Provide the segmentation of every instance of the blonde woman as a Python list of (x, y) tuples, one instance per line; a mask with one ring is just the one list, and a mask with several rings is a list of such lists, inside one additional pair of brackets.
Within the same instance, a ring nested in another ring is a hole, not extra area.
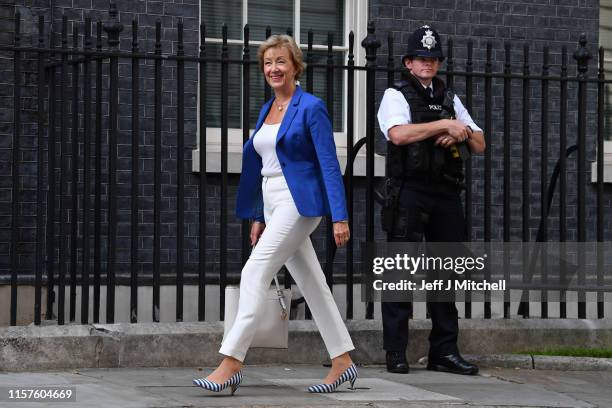
[(244, 145), (242, 168), (237, 200), (237, 216), (252, 220), (250, 239), (254, 248), (242, 271), (239, 303), (236, 321), (223, 342), (219, 353), (225, 356), (220, 365), (205, 379), (194, 379), (195, 384), (209, 390), (217, 392), (229, 387), (233, 394), (242, 381), (242, 365), (254, 333), (257, 318), (268, 318), (260, 315), (263, 300), (273, 277), (284, 264), (287, 268), (306, 299), (331, 359), (332, 367), (322, 383), (308, 387), (309, 393), (333, 392), (341, 383), (349, 382), (352, 389), (358, 374), (348, 352), (355, 349), (325, 280), (324, 275), (309, 237), (319, 224), (322, 216), (331, 215), (336, 246), (344, 246), (350, 237), (343, 182), (337, 158), (330, 119), (324, 103), (314, 96), (302, 90), (296, 82), (304, 70), (303, 54), (291, 36), (274, 34), (259, 47), (258, 58), (265, 79), (275, 94), (261, 109), (254, 134)]

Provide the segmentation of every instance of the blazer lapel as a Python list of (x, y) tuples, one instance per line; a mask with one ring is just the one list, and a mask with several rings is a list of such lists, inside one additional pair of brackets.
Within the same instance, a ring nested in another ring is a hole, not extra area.
[(254, 129), (253, 135), (260, 129), (266, 118), (272, 104), (274, 100), (273, 96), (263, 107), (261, 111), (261, 113), (256, 124), (255, 131)]
[(277, 144), (285, 135), (290, 127), (293, 120), (298, 110), (298, 106), (303, 92), (302, 88), (298, 85), (293, 95), (287, 111), (284, 116), (279, 129), (276, 140)]

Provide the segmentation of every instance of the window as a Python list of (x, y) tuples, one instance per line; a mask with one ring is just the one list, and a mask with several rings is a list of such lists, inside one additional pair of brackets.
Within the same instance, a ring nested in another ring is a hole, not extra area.
[[(229, 51), (229, 59), (242, 59), (243, 27), (249, 23), (251, 60), (256, 60), (258, 45), (265, 40), (266, 27), (270, 26), (273, 34), (291, 32), (305, 54), (307, 47), (308, 30), (313, 29), (314, 47), (315, 51), (312, 63), (325, 63), (327, 59), (327, 32), (333, 32), (334, 58), (336, 64), (343, 64), (346, 60), (348, 48), (347, 40), (345, 0), (204, 0), (201, 4), (201, 21), (206, 27), (206, 45), (207, 55), (220, 55), (222, 39), (222, 25), (227, 24)], [(206, 108), (208, 127), (218, 128), (221, 124), (221, 68), (220, 64), (207, 64), (207, 85)], [(242, 66), (237, 64), (230, 64), (229, 73), (229, 128), (241, 128), (242, 106)], [(257, 65), (252, 65), (250, 72), (250, 127), (254, 128), (260, 108), (264, 101), (264, 80)], [(342, 132), (344, 128), (344, 112), (343, 99), (345, 84), (343, 80), (334, 80), (334, 94), (333, 119), (335, 132)], [(325, 99), (327, 85), (324, 69), (318, 67), (314, 72), (313, 93)], [(334, 75), (340, 77), (340, 72), (335, 70)], [(305, 73), (301, 83), (305, 87)]]
[[(202, 0), (200, 16), (206, 27), (206, 38), (205, 45), (208, 56), (220, 56), (222, 40), (222, 25), (226, 24), (228, 32), (228, 50), (230, 59), (242, 59), (243, 27), (248, 23), (250, 28), (251, 60), (256, 60), (257, 48), (265, 38), (266, 25), (270, 25), (273, 34), (291, 32), (303, 51), (307, 50), (308, 30), (313, 29), (313, 63), (327, 63), (327, 32), (333, 32), (333, 49), (335, 64), (345, 64), (347, 59), (349, 31), (353, 31), (355, 36), (354, 56), (356, 65), (365, 65), (365, 51), (359, 44), (367, 34), (368, 0)], [(216, 63), (207, 65), (206, 113), (207, 117), (206, 152), (206, 172), (220, 172), (221, 76), (221, 65)], [(242, 67), (238, 64), (229, 64), (229, 122), (228, 141), (229, 153), (228, 170), (232, 173), (241, 172), (242, 132)], [(334, 70), (334, 99), (333, 114), (334, 134), (341, 166), (346, 162), (346, 133), (346, 112), (347, 74)], [(260, 108), (264, 102), (264, 79), (255, 63), (250, 69), (250, 129), (254, 128)], [(354, 118), (355, 140), (364, 136), (366, 112), (365, 102), (357, 96), (365, 93), (365, 71), (355, 71), (355, 92)], [(313, 93), (325, 100), (326, 92), (326, 76), (324, 68), (314, 68)], [(192, 152), (192, 171), (200, 172), (199, 149)], [(355, 174), (360, 175), (365, 173), (365, 163), (359, 158), (364, 152), (363, 148), (355, 164)], [(376, 161), (376, 174), (382, 174), (385, 162)], [(301, 85), (306, 86), (305, 74)], [(198, 104), (203, 102), (200, 94)]]
[[(612, 79), (612, 0), (600, 0), (599, 39), (600, 44), (604, 49), (604, 66), (606, 79)], [(604, 101), (604, 160), (604, 175), (603, 180), (607, 183), (612, 183), (612, 86), (609, 84), (605, 84)], [(591, 163), (591, 182), (597, 182), (597, 162)]]
[[(600, 45), (604, 47), (604, 53), (605, 73), (606, 79), (612, 78), (612, 0), (600, 0), (600, 18), (599, 33)], [(612, 86), (609, 84), (605, 84), (605, 94), (604, 98), (605, 102), (605, 110), (604, 123), (606, 140), (612, 140)]]

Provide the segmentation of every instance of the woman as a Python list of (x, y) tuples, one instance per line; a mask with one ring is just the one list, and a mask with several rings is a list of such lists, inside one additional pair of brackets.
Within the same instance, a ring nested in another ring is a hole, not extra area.
[(235, 322), (224, 340), (220, 351), (225, 357), (217, 369), (205, 379), (193, 380), (196, 385), (217, 392), (230, 387), (232, 396), (242, 380), (242, 364), (254, 333), (257, 318), (268, 318), (258, 315), (272, 278), (284, 264), (290, 272), (308, 304), (332, 360), (332, 367), (323, 382), (308, 388), (309, 392), (331, 392), (344, 382), (349, 381), (352, 389), (358, 373), (348, 353), (354, 347), (326, 282), (309, 237), (319, 224), (322, 216), (331, 213), (336, 246), (344, 246), (350, 237), (344, 190), (330, 120), (324, 104), (321, 100), (303, 91), (295, 82), (305, 70), (301, 51), (292, 38), (286, 35), (273, 35), (260, 46), (258, 54), (260, 65), (266, 80), (274, 92), (274, 96), (261, 110), (254, 135), (244, 146), (242, 168), (237, 201), (237, 216), (253, 220), (250, 233), (251, 245), (256, 245), (242, 271), (238, 311)]

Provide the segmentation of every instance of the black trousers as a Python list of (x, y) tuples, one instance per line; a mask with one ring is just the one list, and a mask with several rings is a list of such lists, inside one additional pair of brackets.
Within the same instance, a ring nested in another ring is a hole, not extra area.
[[(399, 194), (399, 210), (395, 218), (394, 230), (388, 234), (388, 242), (420, 242), (424, 237), (427, 242), (463, 242), (467, 241), (464, 214), (459, 191), (449, 188), (442, 188), (420, 187), (405, 183)], [(454, 302), (428, 302), (426, 306), (433, 324), (429, 339), (429, 356), (440, 356), (457, 353), (458, 321), (458, 313)], [(405, 352), (408, 345), (408, 321), (412, 314), (412, 304), (408, 302), (382, 302), (384, 350)]]

